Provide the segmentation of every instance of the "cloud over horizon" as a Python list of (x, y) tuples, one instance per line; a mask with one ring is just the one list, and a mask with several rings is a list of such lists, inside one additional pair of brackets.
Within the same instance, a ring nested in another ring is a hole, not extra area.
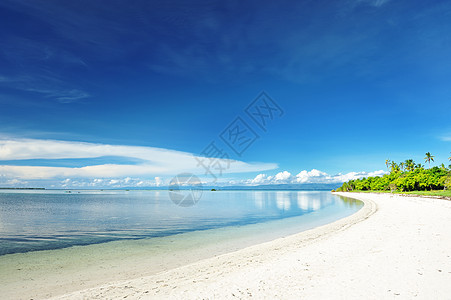
[[(80, 142), (51, 140), (27, 139), (0, 140), (0, 162), (0, 175), (8, 180), (14, 179), (23, 180), (39, 180), (61, 178), (112, 178), (169, 176), (184, 172), (201, 173), (206, 172), (199, 164), (195, 156), (191, 153), (161, 148), (134, 146), (101, 144)], [(249, 163), (237, 160), (223, 159), (222, 161), (229, 164), (229, 168), (222, 170), (223, 173), (232, 173), (255, 172), (278, 168), (276, 163)], [(90, 159), (101, 157), (118, 157), (124, 159), (124, 163), (112, 163), (94, 164), (77, 167), (65, 166), (50, 166), (49, 161), (62, 161), (70, 159), (85, 159), (87, 165)], [(133, 164), (127, 161), (131, 158), (137, 161)], [(25, 165), (17, 165), (17, 162), (25, 161)], [(45, 160), (41, 165), (35, 164)], [(30, 164), (34, 161), (35, 165)]]
[(340, 183), (351, 180), (358, 179), (366, 177), (379, 176), (386, 174), (386, 172), (382, 170), (371, 172), (351, 172), (344, 174), (338, 173), (340, 174), (331, 175), (316, 169), (312, 169), (311, 171), (303, 170), (296, 175), (292, 175), (289, 171), (284, 171), (280, 172), (273, 176), (269, 176), (266, 174), (258, 174), (255, 178), (241, 181), (242, 184), (247, 185), (254, 186), (259, 185), (282, 184), (299, 184), (316, 183), (320, 184), (335, 183)]
[[(60, 188), (110, 188), (133, 187), (154, 187), (167, 186), (171, 176), (185, 172), (199, 174), (203, 183), (207, 185), (232, 186), (251, 186), (277, 184), (339, 183), (353, 179), (371, 176), (382, 176), (386, 172), (382, 170), (371, 172), (353, 172), (331, 175), (317, 169), (303, 170), (294, 175), (285, 170), (272, 175), (261, 173), (252, 178), (239, 180), (223, 177), (218, 182), (214, 182), (205, 175), (205, 170), (199, 166), (194, 154), (161, 148), (102, 144), (67, 141), (32, 139), (5, 139), (0, 141), (0, 183), (4, 186), (16, 187), (27, 186), (31, 183), (46, 183), (45, 186)], [(233, 160), (224, 160), (230, 163), (230, 168), (224, 170), (224, 174), (260, 172), (278, 168), (276, 163), (250, 163)], [(63, 161), (78, 159), (89, 165), (81, 166), (53, 166), (48, 164), (55, 161)], [(117, 158), (114, 162), (96, 164), (89, 160), (98, 157)], [(124, 159), (123, 163), (117, 162), (118, 158)]]

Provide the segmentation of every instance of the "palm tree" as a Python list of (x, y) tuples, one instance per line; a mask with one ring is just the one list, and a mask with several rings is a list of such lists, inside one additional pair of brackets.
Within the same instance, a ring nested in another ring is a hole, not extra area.
[[(386, 159), (385, 163), (388, 171), (389, 171), (389, 168), (391, 161), (390, 159)], [(451, 156), (450, 159), (451, 161)]]
[(424, 159), (426, 160), (424, 161), (429, 163), (429, 168), (430, 166), (430, 162), (433, 161), (434, 163), (434, 156), (430, 154), (432, 153), (428, 152), (425, 154), (426, 156)]
[(414, 170), (415, 168), (415, 161), (414, 163), (413, 159), (407, 159), (405, 162), (405, 166), (407, 171), (409, 171), (409, 172)]
[(403, 170), (404, 172), (404, 166), (405, 166), (404, 162), (401, 162), (399, 165), (399, 166), (402, 172)]
[(392, 160), (390, 165), (391, 167), (391, 172), (395, 172), (399, 171), (399, 165), (395, 162), (393, 161)]

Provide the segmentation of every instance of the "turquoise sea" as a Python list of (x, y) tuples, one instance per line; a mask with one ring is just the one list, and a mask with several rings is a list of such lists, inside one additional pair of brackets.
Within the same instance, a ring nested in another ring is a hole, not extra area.
[(167, 190), (152, 191), (34, 190), (0, 190), (0, 281), (2, 285), (0, 299), (40, 299), (77, 290), (154, 274), (238, 250), (310, 229), (350, 215), (362, 208), (362, 202), (319, 191), (203, 191), (202, 196), (195, 206), (181, 207), (173, 203)]
[(253, 224), (253, 236), (261, 229), (260, 235), (273, 238), (294, 233), (333, 221), (354, 213), (362, 206), (361, 202), (335, 196), (329, 192), (315, 191), (204, 191), (199, 202), (191, 207), (181, 207), (174, 204), (165, 190), (153, 191), (116, 191), (74, 190), (70, 191), (54, 190), (25, 191), (1, 190), (0, 195), (0, 255), (19, 253), (41, 250), (48, 250), (118, 241), (149, 239), (222, 228), (232, 228), (236, 231), (246, 232), (246, 226)]

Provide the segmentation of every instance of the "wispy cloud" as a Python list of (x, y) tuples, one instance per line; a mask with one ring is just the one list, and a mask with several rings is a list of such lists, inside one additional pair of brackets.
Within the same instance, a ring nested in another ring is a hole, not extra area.
[[(201, 3), (179, 3), (175, 6), (170, 2), (162, 2), (146, 5), (140, 1), (135, 5), (126, 7), (117, 3), (111, 3), (108, 7), (94, 1), (83, 3), (53, 3), (46, 1), (15, 1), (7, 0), (0, 4), (12, 10), (27, 14), (47, 24), (62, 39), (83, 50), (83, 54), (95, 59), (115, 60), (123, 58), (128, 52), (135, 53), (137, 45), (146, 49), (151, 45), (152, 53), (143, 59), (143, 63), (153, 72), (205, 80), (222, 80), (224, 76), (239, 80), (249, 74), (268, 74), (296, 81), (306, 81), (332, 70), (354, 65), (356, 60), (360, 60), (377, 55), (378, 51), (367, 34), (362, 35), (351, 32), (342, 33), (339, 28), (347, 28), (348, 16), (336, 21), (337, 26), (325, 26), (328, 20), (335, 17), (336, 9), (341, 6), (352, 7), (363, 5), (383, 7), (390, 0), (343, 0), (333, 4), (323, 5), (323, 9), (315, 11), (307, 8), (306, 2), (292, 2), (285, 9), (273, 3), (262, 5), (247, 3), (241, 9), (235, 11), (234, 4), (224, 10), (220, 1), (214, 1), (205, 6)], [(40, 59), (54, 57), (59, 53), (55, 48), (35, 47)], [(309, 27), (318, 29), (312, 32), (303, 29), (305, 20), (309, 20)], [(279, 23), (280, 12), (286, 16), (283, 23)], [(134, 39), (134, 43), (122, 43), (125, 38)], [(253, 10), (252, 16), (239, 12)], [(263, 54), (270, 55), (271, 59), (260, 59)], [(368, 68), (362, 67), (358, 73), (368, 72)], [(99, 12), (87, 15), (85, 11)], [(175, 36), (184, 36), (184, 39), (172, 38)], [(81, 61), (74, 56), (73, 62)], [(247, 25), (243, 31), (243, 21)], [(367, 32), (375, 29), (368, 27)], [(256, 52), (260, 55), (249, 55)]]
[(439, 139), (446, 142), (451, 142), (451, 134), (447, 134), (440, 136)]
[(4, 37), (4, 46), (1, 48), (0, 53), (5, 60), (19, 66), (28, 68), (32, 67), (30, 64), (41, 66), (45, 66), (45, 64), (56, 63), (65, 67), (87, 67), (87, 64), (78, 56), (58, 46), (48, 42), (44, 42), (39, 40), (22, 37), (14, 35)]
[(91, 95), (81, 90), (76, 89), (73, 89), (69, 90), (59, 90), (48, 92), (47, 93), (47, 97), (53, 97), (57, 100), (62, 103), (70, 103), (83, 99), (91, 97)]
[(348, 0), (347, 3), (344, 4), (345, 7), (344, 8), (345, 11), (349, 11), (354, 9), (360, 5), (368, 5), (372, 7), (377, 8), (381, 7), (388, 3), (392, 1), (393, 0)]
[(387, 3), (391, 1), (392, 0), (361, 0), (359, 1), (367, 3), (375, 7), (380, 7)]
[[(193, 72), (204, 80), (213, 80), (231, 73), (234, 79), (257, 73), (271, 75), (297, 82), (317, 81), (327, 75), (346, 68), (353, 68), (348, 76), (366, 76), (372, 72), (368, 66), (380, 62), (373, 57), (378, 57), (378, 41), (372, 38), (378, 33), (376, 27), (367, 27), (365, 34), (355, 31), (345, 30), (349, 21), (349, 16), (336, 17), (336, 9), (344, 9), (350, 13), (354, 13), (354, 8), (364, 5), (376, 8), (385, 6), (390, 0), (346, 0), (327, 5), (327, 8), (316, 11), (306, 10), (304, 3), (290, 3), (291, 14), (286, 14), (285, 24), (297, 30), (285, 30), (285, 27), (281, 27), (277, 19), (279, 7), (274, 7), (270, 4), (258, 7), (250, 18), (246, 17), (246, 29), (242, 28), (239, 14), (233, 17), (238, 22), (228, 22), (224, 16), (210, 13), (205, 16), (216, 20), (215, 26), (210, 26), (205, 23), (190, 21), (196, 34), (193, 38), (199, 43), (179, 43), (160, 41), (155, 44), (155, 58), (148, 63), (150, 69), (155, 72), (173, 75), (192, 77)], [(261, 54), (266, 52), (270, 54), (270, 59), (261, 60), (259, 56), (249, 56), (249, 52)], [(304, 19), (309, 19), (309, 26), (315, 30), (304, 30)], [(331, 18), (337, 26), (324, 26)], [(216, 40), (217, 47), (211, 48), (211, 40)], [(276, 31), (277, 40), (269, 40)], [(221, 31), (221, 39), (216, 38)], [(219, 68), (226, 72), (216, 72)]]
[(69, 103), (90, 97), (89, 93), (85, 92), (79, 87), (63, 76), (61, 70), (66, 69), (86, 69), (87, 65), (81, 58), (51, 43), (22, 37), (15, 35), (7, 35), (4, 39), (5, 45), (0, 50), (0, 58), (7, 62), (7, 66), (0, 75), (0, 88), (4, 88), (11, 89), (39, 94), (46, 98), (53, 99), (63, 103)]
[[(21, 180), (63, 178), (121, 178), (134, 176), (143, 178), (151, 176), (174, 175), (184, 172), (202, 174), (206, 171), (199, 165), (193, 154), (161, 148), (102, 144), (50, 140), (28, 139), (0, 140), (0, 160), (20, 160), (84, 158), (92, 158), (108, 156), (134, 158), (143, 161), (138, 164), (112, 164), (92, 165), (81, 167), (24, 166), (10, 165), (1, 165), (0, 173), (8, 178), (16, 178)], [(223, 170), (224, 173), (258, 172), (277, 168), (277, 164), (271, 163), (247, 163), (242, 161), (228, 160), (229, 168)]]
[(13, 89), (18, 90), (40, 94), (45, 98), (54, 99), (62, 103), (70, 103), (84, 99), (89, 98), (91, 95), (83, 90), (72, 88), (67, 84), (55, 77), (40, 75), (30, 75), (10, 76), (0, 75), (0, 86)]

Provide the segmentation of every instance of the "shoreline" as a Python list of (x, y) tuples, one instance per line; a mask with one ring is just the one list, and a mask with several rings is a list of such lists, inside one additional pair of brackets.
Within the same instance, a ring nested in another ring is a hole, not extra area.
[(393, 195), (342, 193), (335, 194), (364, 201), (364, 207), (355, 214), (326, 225), (290, 236), (250, 247), (149, 276), (105, 285), (60, 296), (58, 299), (107, 298), (169, 298), (173, 299), (214, 298), (307, 298), (372, 298), (447, 298), (451, 292), (451, 253), (451, 237), (448, 231), (451, 225), (451, 202), (442, 200), (419, 197), (405, 197)]
[[(221, 254), (172, 269), (152, 275), (125, 281), (119, 281), (110, 283), (86, 290), (78, 291), (59, 296), (51, 299), (70, 299), (93, 298), (123, 298), (122, 292), (117, 292), (116, 286), (126, 286), (125, 291), (129, 290), (128, 286), (137, 280), (146, 280), (146, 278), (155, 282), (165, 282), (165, 279), (155, 279), (161, 276), (165, 277), (179, 277), (178, 274), (186, 274), (176, 280), (188, 280), (188, 285), (190, 280), (191, 275), (197, 274), (199, 270), (207, 269), (209, 274), (215, 273), (211, 270), (221, 270), (225, 267), (247, 265), (248, 260), (254, 261), (254, 258), (262, 256), (263, 251), (265, 260), (270, 257), (274, 258), (279, 255), (279, 250), (282, 249), (293, 251), (299, 247), (303, 247), (322, 239), (326, 239), (330, 236), (368, 218), (377, 211), (377, 207), (373, 201), (369, 200), (360, 200), (364, 203), (363, 207), (353, 214), (330, 223), (323, 225), (284, 237), (261, 243), (249, 246), (243, 249)], [(140, 297), (158, 297), (162, 296), (158, 291), (154, 295), (144, 292)], [(100, 292), (111, 289), (115, 291), (114, 295), (98, 293)], [(133, 299), (137, 295), (130, 295)]]
[[(149, 239), (127, 240), (49, 250), (33, 251), (25, 253), (7, 254), (0, 257), (0, 280), (2, 287), (0, 298), (15, 299), (44, 299), (95, 287), (113, 282), (118, 282), (134, 278), (146, 277), (211, 258), (299, 233), (343, 218), (360, 210), (362, 206), (360, 202), (351, 212), (341, 211), (334, 212), (334, 206), (323, 208), (319, 214), (314, 212), (308, 214), (253, 224), (230, 226), (212, 229), (188, 232)], [(353, 201), (347, 201), (345, 206), (354, 207)], [(309, 205), (314, 205), (309, 201)]]

